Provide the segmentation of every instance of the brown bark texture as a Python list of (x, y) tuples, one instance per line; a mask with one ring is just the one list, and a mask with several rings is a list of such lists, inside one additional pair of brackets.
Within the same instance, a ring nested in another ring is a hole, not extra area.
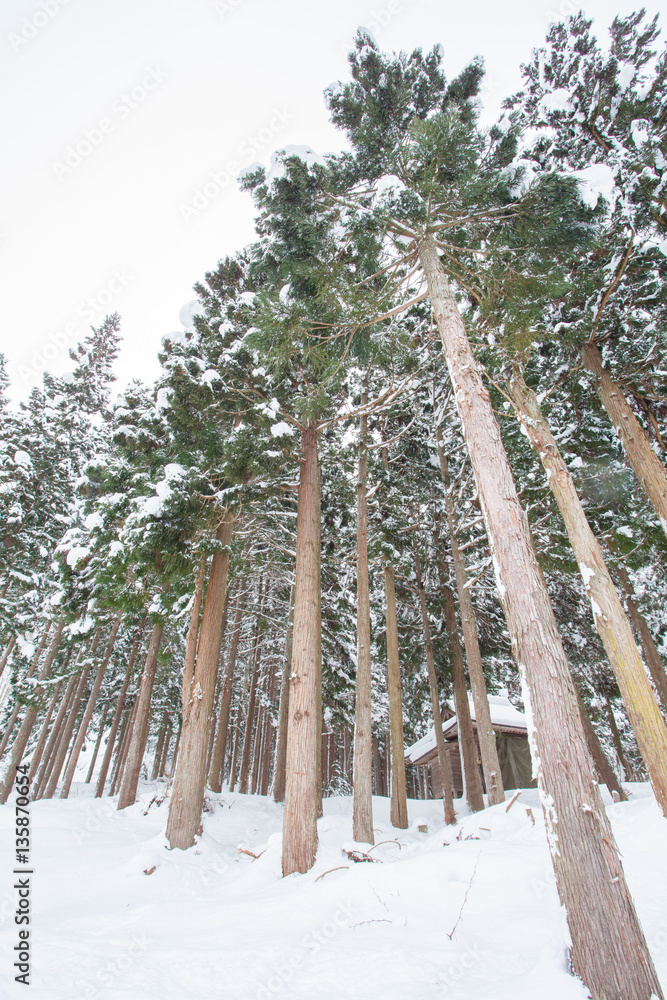
[(184, 714), (177, 762), (166, 832), (171, 847), (185, 850), (192, 846), (201, 823), (206, 776), (206, 762), (211, 712), (213, 705), (222, 638), (223, 619), (234, 519), (234, 512), (228, 508), (224, 512), (215, 536), (221, 546), (212, 557), (206, 597), (197, 647), (197, 653), (189, 698)]
[(407, 803), (401, 683), (394, 568), (385, 563), (384, 573), (386, 612), (387, 676), (389, 711), (391, 774), (390, 786), (391, 792), (390, 818), (393, 826), (400, 829), (407, 829), (409, 824)]
[(321, 676), (321, 603), (320, 548), (321, 541), (320, 482), (317, 448), (317, 427), (311, 424), (302, 431), (302, 454), (298, 498), (293, 639), (286, 763), (286, 784), (283, 827), (282, 870), (284, 876), (297, 872), (307, 872), (314, 864), (317, 851), (317, 818), (321, 800), (321, 787), (317, 787), (320, 768), (320, 722), (317, 717), (320, 701), (318, 686)]
[(440, 428), (437, 428), (438, 450), (441, 474), (445, 488), (445, 502), (451, 548), (467, 663), (475, 714), (482, 767), (490, 806), (504, 802), (505, 795), (497, 749), (496, 737), (492, 724), (487, 690), (478, 638), (476, 618), (468, 583), (467, 573), (458, 540), (454, 500), (451, 493), (447, 457), (441, 442)]
[(595, 343), (587, 343), (581, 350), (582, 363), (594, 377), (595, 387), (601, 402), (620, 438), (627, 460), (660, 520), (663, 529), (667, 534), (667, 469), (652, 449), (649, 438), (634, 414), (621, 388), (602, 365), (600, 350)]
[(603, 552), (589, 525), (571, 476), (540, 408), (535, 394), (525, 383), (516, 369), (508, 386), (519, 418), (547, 474), (548, 483), (561, 513), (591, 603), (595, 627), (602, 641), (617, 682), (655, 794), (665, 816), (667, 816), (667, 724), (662, 716), (633, 635), (632, 629), (606, 565)]
[(101, 797), (104, 791), (106, 780), (113, 754), (114, 747), (124, 708), (128, 687), (134, 671), (134, 667), (138, 654), (145, 626), (145, 618), (137, 628), (130, 654), (123, 683), (112, 722), (96, 787), (95, 797)]
[(133, 714), (133, 723), (130, 730), (125, 755), (125, 761), (120, 761), (119, 772), (123, 775), (118, 804), (118, 810), (128, 807), (135, 802), (140, 773), (148, 735), (152, 694), (158, 663), (158, 654), (164, 628), (163, 622), (156, 622), (152, 629), (138, 695)]
[[(367, 418), (364, 414), (360, 420), (360, 432), (357, 489), (357, 659), (355, 695), (355, 724), (353, 778), (353, 840), (370, 844), (374, 844), (372, 803), (371, 690), (371, 639), (368, 548), (367, 481), (368, 457), (366, 442), (367, 434)], [(364, 391), (362, 395), (362, 406), (367, 405), (367, 395)]]
[(524, 699), (530, 720), (530, 738), (559, 896), (565, 908), (572, 942), (571, 963), (596, 1000), (649, 1000), (653, 994), (663, 996), (625, 878), (614, 837), (591, 766), (569, 668), (530, 533), (528, 522), (519, 500), (493, 408), (432, 237), (426, 235), (419, 248), (434, 315), (439, 330), (479, 496), (494, 563), (496, 581), (524, 691)]
[(290, 597), (290, 612), (285, 641), (279, 703), (278, 726), (275, 755), (273, 782), (273, 797), (276, 802), (284, 802), (285, 788), (285, 776), (288, 720), (289, 716), (289, 699), (291, 666), (292, 662), (294, 587), (292, 587)]
[(667, 712), (667, 674), (663, 663), (654, 641), (651, 631), (646, 620), (640, 610), (636, 600), (633, 586), (625, 567), (618, 565), (616, 569), (616, 574), (625, 595), (625, 603), (630, 617), (640, 641), (649, 670), (659, 696), (664, 712)]
[(212, 791), (219, 793), (222, 787), (224, 759), (227, 745), (234, 676), (238, 651), (245, 593), (241, 592), (239, 595), (224, 678), (223, 687), (220, 703), (215, 747), (210, 767), (208, 782)]
[(481, 811), (484, 807), (483, 790), (477, 760), (477, 751), (469, 705), (462, 650), (459, 640), (454, 595), (448, 586), (442, 588), (445, 601), (445, 621), (449, 639), (453, 688), (458, 727), (459, 739), (465, 780), (466, 798), (471, 811)]

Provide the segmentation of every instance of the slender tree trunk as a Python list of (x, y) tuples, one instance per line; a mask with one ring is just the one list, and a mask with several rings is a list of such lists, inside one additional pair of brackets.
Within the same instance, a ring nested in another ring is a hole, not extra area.
[(582, 363), (594, 377), (595, 387), (601, 402), (617, 432), (621, 441), (627, 460), (660, 520), (663, 529), (667, 534), (667, 470), (653, 450), (648, 437), (635, 416), (619, 385), (613, 381), (607, 370), (602, 367), (602, 360), (599, 349), (595, 343), (586, 343), (581, 350)]
[(137, 701), (136, 696), (132, 703), (128, 708), (124, 717), (119, 737), (114, 764), (112, 769), (109, 793), (110, 796), (114, 796), (118, 791), (121, 784), (128, 750), (131, 739), (133, 728), (133, 723), (136, 713)]
[(664, 711), (667, 712), (667, 674), (647, 623), (636, 602), (633, 586), (627, 572), (623, 566), (619, 565), (615, 568), (617, 576), (625, 595), (625, 603), (630, 617), (640, 641), (644, 655), (661, 702)]
[(133, 713), (134, 717), (127, 744), (125, 767), (122, 771), (123, 776), (117, 808), (122, 809), (135, 803), (141, 768), (148, 736), (151, 699), (158, 662), (158, 654), (165, 624), (158, 622), (153, 626), (135, 708)]
[(580, 714), (590, 753), (597, 772), (602, 781), (606, 784), (610, 794), (616, 793), (620, 800), (627, 800), (627, 796), (619, 782), (603, 750), (592, 723), (590, 716), (579, 691), (577, 691), (579, 704)]
[(156, 780), (158, 776), (162, 759), (162, 753), (166, 735), (169, 715), (165, 708), (163, 715), (155, 751), (153, 767), (151, 775), (151, 780)]
[(657, 800), (667, 818), (667, 724), (662, 716), (633, 635), (631, 626), (605, 563), (603, 552), (588, 523), (572, 479), (548, 425), (542, 414), (534, 392), (527, 386), (519, 372), (515, 369), (509, 388), (519, 418), (547, 474), (549, 486), (559, 507), (592, 607), (595, 626), (604, 646), (626, 707), (631, 724)]
[(230, 792), (233, 792), (235, 787), (237, 766), (238, 752), (240, 740), (239, 718), (237, 714), (234, 729), (234, 743), (229, 775)]
[[(367, 418), (364, 414), (361, 419), (358, 467), (357, 494), (357, 654), (353, 783), (353, 839), (358, 842), (374, 844), (372, 804), (371, 669), (371, 636), (368, 556), (367, 478), (368, 456), (366, 444), (367, 432)], [(362, 405), (367, 405), (367, 395), (365, 391), (362, 395)]]
[(420, 561), (415, 545), (415, 567), (426, 657), (434, 728), (438, 755), (438, 760), (443, 799), (445, 822), (450, 825), (456, 822), (456, 817), (453, 800), (453, 790), (450, 760), (446, 747), (443, 732), (441, 710), (427, 607), (422, 578)]
[(531, 725), (530, 736), (559, 895), (566, 912), (572, 943), (571, 959), (574, 969), (597, 1000), (647, 1000), (663, 996), (627, 885), (613, 835), (591, 767), (570, 672), (525, 515), (522, 510), (491, 403), (432, 237), (423, 238), (419, 251), (474, 474), (491, 549), (498, 589), (522, 682)]
[(394, 568), (385, 562), (384, 574), (386, 609), (387, 681), (389, 708), (391, 761), (391, 800), (390, 815), (392, 826), (405, 830), (409, 825), (407, 804), (401, 683), (398, 637)]
[(182, 720), (180, 720), (174, 747), (169, 778), (173, 778), (176, 769), (179, 749), (182, 731)]
[(108, 714), (108, 707), (105, 707), (100, 721), (98, 734), (91, 760), (85, 783), (89, 784), (91, 782), (95, 765), (103, 737)]
[(197, 576), (195, 587), (194, 599), (189, 628), (187, 636), (182, 685), (182, 700), (183, 712), (185, 713), (191, 694), (192, 680), (194, 673), (200, 623), (200, 615), (208, 558), (205, 554), (201, 560)]
[(75, 674), (70, 677), (64, 694), (44, 752), (42, 761), (33, 784), (33, 798), (38, 799), (42, 797), (45, 788), (53, 765), (59, 742), (63, 732), (64, 722), (78, 683), (78, 678)]
[(442, 589), (445, 602), (445, 618), (450, 647), (452, 678), (459, 736), (465, 781), (467, 802), (472, 812), (481, 811), (484, 807), (483, 791), (477, 761), (477, 753), (470, 711), (461, 646), (459, 640), (454, 596), (449, 587), (443, 585)]
[(104, 790), (107, 776), (113, 753), (116, 737), (121, 720), (128, 688), (134, 669), (144, 631), (146, 621), (144, 618), (138, 626), (131, 650), (123, 683), (112, 722), (102, 763), (96, 787), (95, 797), (102, 797)]
[(317, 426), (310, 425), (302, 432), (302, 454), (298, 499), (293, 644), (286, 763), (286, 784), (283, 829), (282, 870), (284, 876), (297, 872), (307, 872), (314, 864), (317, 851), (317, 816), (321, 801), (321, 785), (318, 789), (320, 719), (316, 718), (321, 697), (317, 686), (321, 675), (320, 482), (317, 449)]
[(208, 782), (211, 790), (218, 793), (222, 790), (223, 768), (227, 744), (234, 675), (236, 664), (245, 596), (243, 591), (239, 596), (239, 602), (236, 612), (220, 704), (216, 744), (210, 768)]
[(7, 663), (16, 643), (16, 636), (12, 635), (6, 647), (0, 660), (0, 678), (3, 673)]
[(201, 822), (206, 776), (206, 759), (211, 712), (215, 690), (222, 637), (222, 629), (234, 518), (233, 511), (226, 509), (215, 536), (222, 547), (213, 554), (190, 695), (184, 714), (179, 752), (170, 806), (166, 835), (172, 848), (187, 849), (193, 845)]
[(627, 780), (634, 780), (634, 770), (630, 765), (626, 758), (612, 706), (610, 699), (607, 698), (606, 703), (607, 716), (609, 723), (612, 737), (620, 765), (623, 771), (623, 777)]
[(285, 794), (287, 735), (289, 711), (290, 678), (292, 661), (294, 593), (294, 588), (292, 586), (290, 596), (290, 611), (286, 635), (280, 693), (278, 734), (276, 744), (273, 787), (273, 797), (275, 802), (283, 802)]
[(77, 763), (95, 707), (112, 652), (121, 622), (121, 617), (119, 614), (114, 621), (108, 643), (94, 682), (70, 758), (66, 770), (60, 795), (61, 798), (67, 798), (69, 793)]
[(475, 613), (469, 588), (464, 559), (458, 543), (455, 505), (450, 489), (448, 462), (441, 440), (441, 431), (437, 427), (439, 461), (445, 492), (445, 502), (451, 548), (467, 663), (473, 700), (482, 767), (490, 806), (504, 802), (505, 795), (497, 749), (496, 737), (492, 724), (486, 684), (479, 645)]
[[(22, 706), (21, 703), (17, 702), (7, 722), (2, 740), (0, 742), (0, 757), (3, 756), (12, 734)], [(50, 621), (44, 630), (41, 638), (28, 669), (24, 675), (24, 679), (31, 678), (37, 670), (48, 635), (51, 625)]]
[[(28, 707), (12, 747), (11, 757), (2, 788), (0, 790), (0, 803), (5, 803), (13, 786), (16, 774), (16, 767), (20, 764), (33, 728), (39, 713), (39, 708), (33, 705)], [(37, 684), (32, 698), (36, 703), (44, 694), (43, 682), (49, 678), (60, 642), (65, 623), (62, 617), (57, 624), (43, 665), (38, 675)], [(34, 661), (36, 668), (38, 659)]]
[(258, 614), (255, 636), (255, 643), (253, 655), (253, 662), (247, 712), (239, 781), (239, 793), (248, 794), (248, 782), (250, 769), (251, 751), (254, 732), (257, 689), (260, 661), (260, 648), (259, 644), (260, 630), (260, 623)]
[(163, 745), (162, 753), (157, 776), (159, 778), (164, 777), (166, 772), (168, 758), (171, 739), (173, 732), (173, 724), (169, 721)]
[(49, 704), (37, 744), (32, 754), (31, 763), (29, 773), (29, 780), (32, 785), (40, 764), (48, 736), (50, 723), (53, 716), (60, 692), (62, 688), (62, 679), (56, 686)]
[(49, 778), (42, 797), (50, 799), (54, 796), (66, 759), (78, 718), (78, 714), (86, 692), (86, 687), (92, 664), (88, 662), (83, 668), (76, 688), (71, 707), (65, 720)]

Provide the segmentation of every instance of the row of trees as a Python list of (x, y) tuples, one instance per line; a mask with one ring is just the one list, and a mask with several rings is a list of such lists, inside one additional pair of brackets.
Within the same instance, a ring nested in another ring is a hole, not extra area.
[(645, 774), (667, 815), (667, 679), (660, 655), (667, 509), (661, 360), (665, 328), (665, 57), (653, 51), (658, 27), (641, 13), (612, 24), (610, 50), (601, 48), (582, 14), (555, 26), (524, 72), (525, 84), (490, 131), (477, 124), (482, 64), (474, 62), (449, 84), (440, 69), (441, 52), (384, 55), (368, 33), (360, 30), (350, 57), (351, 79), (326, 93), (332, 121), (348, 135), (349, 152), (323, 160), (306, 147), (288, 148), (242, 178), (257, 210), (257, 240), (204, 277), (187, 332), (164, 338), (155, 388), (134, 383), (108, 404), (120, 320), (113, 315), (80, 346), (71, 376), (46, 379), (19, 414), (2, 405), (0, 595), (6, 676), (12, 678), (3, 745), (8, 764), (0, 797), (8, 799), (17, 762), (30, 757), (35, 795), (67, 795), (88, 734), (107, 739), (96, 792), (118, 794), (119, 809), (134, 803), (148, 746), (154, 778), (173, 771), (167, 837), (172, 847), (188, 849), (199, 831), (207, 786), (218, 792), (224, 780), (284, 800), (283, 873), (305, 872), (314, 864), (323, 790), (345, 790), (352, 771), (354, 838), (373, 842), (372, 793), (390, 793), (394, 825), (408, 826), (403, 743), (435, 725), (446, 822), (456, 817), (441, 725), (442, 696), (451, 694), (459, 719), (467, 799), (472, 810), (485, 806), (468, 705), (466, 667), (477, 722), (481, 768), (490, 806), (505, 799), (486, 691), (506, 689), (524, 704), (559, 894), (569, 918), (573, 967), (596, 998), (662, 996), (598, 790), (599, 777), (622, 799), (622, 779)]

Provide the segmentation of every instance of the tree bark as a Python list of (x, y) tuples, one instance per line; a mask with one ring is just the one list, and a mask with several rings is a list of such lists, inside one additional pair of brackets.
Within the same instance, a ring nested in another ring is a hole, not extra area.
[(660, 520), (663, 529), (667, 534), (667, 470), (653, 450), (648, 437), (634, 414), (619, 385), (613, 381), (608, 371), (602, 367), (602, 359), (598, 346), (593, 343), (586, 343), (580, 351), (584, 366), (594, 377), (595, 387), (601, 402), (617, 432), (621, 441), (627, 460)]
[(168, 725), (168, 713), (166, 709), (164, 710), (154, 757), (153, 767), (151, 775), (151, 780), (156, 780), (158, 776), (162, 759), (162, 753)]
[(318, 789), (320, 722), (317, 715), (320, 698), (318, 684), (321, 674), (320, 483), (317, 448), (317, 426), (311, 424), (302, 431), (302, 454), (298, 499), (292, 667), (291, 671), (286, 763), (286, 785), (283, 830), (282, 870), (284, 876), (297, 872), (307, 872), (314, 864), (317, 851), (317, 816), (321, 801), (321, 785)]
[(290, 610), (286, 634), (280, 692), (278, 733), (276, 744), (273, 786), (273, 797), (276, 802), (284, 802), (285, 790), (285, 778), (288, 722), (289, 712), (290, 679), (292, 658), (293, 626), (294, 594), (294, 586), (290, 593)]
[(105, 707), (100, 720), (98, 735), (95, 745), (85, 783), (89, 784), (92, 779), (94, 768), (104, 734), (104, 730), (108, 716), (108, 706)]
[(0, 678), (3, 673), (7, 663), (16, 643), (16, 636), (12, 635), (3, 653), (2, 657), (0, 661)]
[(129, 705), (122, 723), (116, 750), (116, 754), (111, 774), (109, 795), (114, 796), (118, 791), (121, 784), (129, 745), (131, 741), (133, 723), (135, 716), (137, 704), (136, 695), (131, 705)]
[(611, 702), (607, 697), (606, 702), (606, 710), (613, 742), (617, 753), (619, 763), (623, 771), (623, 777), (627, 780), (634, 780), (634, 770), (630, 765), (625, 755), (617, 724), (615, 718)]
[(254, 733), (256, 700), (260, 663), (260, 619), (262, 599), (262, 582), (260, 578), (259, 591), (259, 606), (255, 632), (251, 679), (250, 684), (248, 706), (246, 717), (244, 738), (239, 779), (239, 793), (248, 794), (248, 785), (252, 744)]
[(233, 683), (236, 664), (245, 596), (244, 592), (239, 594), (239, 602), (236, 612), (224, 680), (219, 712), (217, 738), (209, 773), (208, 783), (213, 792), (220, 793), (222, 788), (223, 768), (228, 736), (230, 712), (233, 690)]
[(434, 728), (435, 733), (441, 784), (443, 796), (444, 814), (446, 824), (453, 824), (457, 821), (453, 801), (453, 792), (451, 766), (443, 734), (441, 709), (435, 665), (425, 593), (422, 578), (420, 561), (415, 544), (415, 568), (426, 658)]
[(422, 239), (419, 250), (470, 457), (493, 558), (498, 589), (521, 678), (530, 726), (530, 738), (559, 894), (566, 911), (572, 943), (571, 959), (574, 969), (597, 1000), (646, 1000), (663, 995), (627, 885), (609, 821), (604, 809), (587, 750), (572, 679), (524, 511), (522, 510), (491, 402), (431, 235)]
[[(374, 845), (372, 802), (371, 677), (371, 638), (368, 551), (367, 480), (368, 456), (366, 443), (367, 433), (367, 418), (364, 414), (360, 420), (360, 432), (357, 489), (357, 654), (353, 780), (353, 840)], [(362, 406), (367, 405), (367, 395), (365, 391), (362, 395)]]
[(407, 803), (401, 682), (398, 637), (394, 568), (385, 563), (384, 574), (386, 610), (387, 682), (389, 706), (390, 739), (391, 761), (391, 795), (390, 818), (393, 827), (406, 830), (409, 825)]
[(508, 386), (520, 421), (547, 474), (548, 483), (561, 513), (591, 603), (595, 627), (602, 641), (616, 679), (657, 800), (667, 818), (667, 724), (662, 716), (633, 635), (632, 629), (606, 565), (602, 549), (590, 528), (570, 474), (548, 425), (542, 414), (534, 392), (527, 385), (516, 368)]
[(465, 782), (466, 799), (472, 812), (481, 811), (484, 807), (483, 791), (477, 761), (477, 753), (470, 711), (461, 646), (459, 641), (454, 596), (449, 587), (443, 585), (442, 590), (445, 601), (445, 620), (450, 646), (452, 677), (459, 738)]
[(60, 692), (62, 688), (62, 679), (56, 686), (50, 701), (42, 727), (38, 742), (32, 754), (31, 763), (29, 773), (29, 781), (32, 785), (40, 764), (48, 736), (50, 723), (53, 716)]
[(159, 622), (153, 625), (137, 699), (133, 713), (134, 717), (127, 746), (125, 765), (122, 772), (123, 776), (117, 808), (122, 809), (135, 803), (138, 785), (148, 734), (152, 693), (158, 664), (158, 654), (165, 624)]
[[(17, 702), (6, 724), (2, 740), (0, 742), (0, 758), (3, 756), (10, 739), (22, 706), (20, 702)], [(24, 679), (31, 678), (37, 670), (39, 663), (51, 626), (50, 621), (45, 628), (32, 660), (24, 676)], [(27, 718), (27, 712), (25, 718)]]
[(95, 797), (101, 797), (104, 791), (106, 780), (123, 711), (128, 688), (134, 669), (143, 635), (146, 620), (144, 618), (138, 626), (130, 653), (123, 683), (112, 722), (102, 763), (96, 787)]
[(166, 835), (172, 848), (187, 849), (193, 845), (201, 822), (206, 776), (206, 760), (211, 711), (214, 697), (222, 637), (222, 628), (234, 517), (232, 509), (225, 509), (215, 537), (221, 544), (221, 549), (215, 552), (212, 559), (205, 604), (197, 648), (197, 654), (189, 699), (184, 713), (176, 771), (172, 793)]
[(592, 723), (590, 716), (579, 691), (577, 691), (579, 704), (580, 716), (593, 762), (599, 776), (606, 785), (611, 794), (616, 793), (620, 800), (627, 800), (627, 796), (619, 782), (603, 750)]
[(168, 758), (171, 739), (173, 732), (173, 726), (171, 720), (168, 723), (167, 730), (163, 745), (162, 753), (157, 776), (159, 778), (164, 777), (166, 772)]
[[(33, 728), (39, 713), (39, 708), (33, 705), (28, 707), (13, 745), (10, 761), (0, 793), (0, 803), (5, 803), (13, 786), (16, 774), (16, 767), (20, 764)], [(36, 701), (44, 695), (44, 689), (41, 683), (49, 678), (60, 642), (65, 623), (62, 617), (57, 624), (43, 665), (38, 675), (37, 684), (32, 699)], [(36, 668), (38, 660), (34, 660)], [(41, 652), (40, 648), (37, 655)]]
[(664, 711), (667, 712), (667, 674), (647, 623), (639, 608), (635, 598), (634, 589), (625, 567), (618, 565), (616, 569), (616, 573), (625, 595), (625, 604), (640, 641), (642, 649)]
[(33, 799), (41, 798), (50, 774), (59, 742), (62, 735), (64, 723), (70, 704), (75, 692), (78, 681), (77, 675), (73, 674), (70, 678), (65, 691), (43, 755), (42, 761), (33, 784)]
[(208, 557), (204, 555), (201, 560), (196, 580), (193, 605), (187, 637), (182, 684), (182, 705), (184, 714), (190, 697), (196, 657), (200, 622), (200, 615)]
[(460, 550), (457, 534), (455, 505), (450, 489), (450, 482), (447, 456), (442, 445), (440, 427), (437, 431), (439, 461), (442, 479), (445, 487), (445, 502), (452, 557), (469, 675), (474, 708), (481, 759), (489, 806), (504, 802), (505, 795), (497, 749), (496, 737), (492, 724), (487, 690), (478, 638), (476, 618), (468, 583), (467, 573), (463, 556)]
[(86, 736), (112, 652), (121, 622), (121, 617), (119, 614), (114, 621), (109, 639), (89, 697), (64, 777), (60, 797), (64, 799), (68, 797), (79, 755)]

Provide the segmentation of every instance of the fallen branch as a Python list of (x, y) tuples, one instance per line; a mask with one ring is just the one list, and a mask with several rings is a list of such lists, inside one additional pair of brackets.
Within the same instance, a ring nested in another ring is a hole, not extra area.
[(379, 859), (375, 859), (365, 852), (352, 850), (353, 851), (348, 851), (342, 848), (342, 852), (352, 861), (356, 863), (370, 862), (371, 863), (380, 863)]
[(510, 801), (506, 808), (506, 814), (510, 810), (515, 802), (516, 802), (520, 795), (522, 790), (518, 790), (514, 795)]
[(458, 916), (451, 933), (447, 933), (447, 936), (451, 941), (462, 916), (467, 899), (475, 877), (479, 861), (481, 855), (478, 855), (469, 884), (468, 884), (464, 898)]
[(315, 879), (315, 882), (324, 877), (325, 875), (337, 870), (341, 870), (343, 869), (348, 870), (350, 866), (338, 866), (324, 872)]

